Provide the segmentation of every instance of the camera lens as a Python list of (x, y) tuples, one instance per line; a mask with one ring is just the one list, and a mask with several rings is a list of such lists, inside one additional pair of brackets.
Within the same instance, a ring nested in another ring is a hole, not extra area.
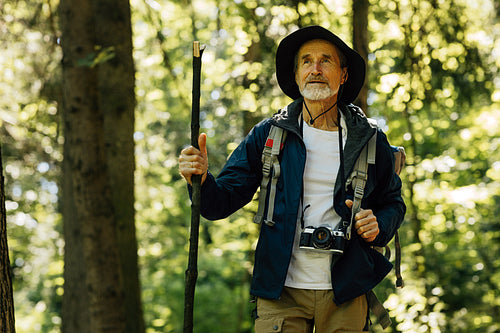
[(332, 241), (332, 236), (330, 232), (331, 231), (324, 227), (318, 227), (318, 228), (314, 230), (312, 237), (312, 242), (314, 247), (320, 249), (329, 249)]

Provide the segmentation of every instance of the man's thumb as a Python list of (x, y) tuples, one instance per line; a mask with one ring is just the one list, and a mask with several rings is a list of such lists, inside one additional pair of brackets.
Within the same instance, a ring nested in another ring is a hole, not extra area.
[(198, 140), (199, 148), (200, 152), (206, 156), (207, 156), (207, 150), (206, 145), (207, 137), (206, 133), (201, 133), (199, 136)]
[(346, 204), (348, 208), (352, 208), (353, 204), (353, 201), (349, 199), (347, 199), (346, 201), (345, 199), (345, 204)]

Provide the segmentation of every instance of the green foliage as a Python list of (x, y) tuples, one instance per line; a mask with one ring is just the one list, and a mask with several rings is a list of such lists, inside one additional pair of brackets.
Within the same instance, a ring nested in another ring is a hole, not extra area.
[(115, 49), (113, 46), (105, 48), (104, 49), (100, 46), (95, 46), (95, 53), (90, 54), (84, 58), (77, 61), (77, 65), (87, 67), (93, 68), (99, 64), (107, 62), (115, 57)]
[[(500, 212), (500, 101), (498, 23), (495, 1), (429, 0), (394, 1), (384, 0), (371, 3), (369, 22), (369, 115), (378, 119), (393, 144), (406, 146), (409, 162), (403, 173), (404, 193), (409, 212), (402, 228), (404, 289), (394, 291), (392, 274), (377, 289), (395, 322), (389, 332), (494, 332), (500, 330), (500, 241), (500, 225), (496, 217)], [(176, 168), (179, 151), (189, 143), (191, 91), (191, 42), (196, 39), (207, 45), (202, 61), (202, 131), (207, 132), (211, 172), (217, 174), (227, 157), (251, 126), (289, 102), (279, 89), (274, 76), (274, 56), (278, 41), (297, 26), (316, 23), (329, 27), (350, 41), (351, 1), (231, 1), (227, 0), (191, 1), (132, 0), (137, 103), (136, 122), (136, 213), (145, 319), (148, 332), (180, 332), (182, 328), (184, 286), (190, 218), (190, 204), (185, 185)], [(0, 4), (0, 42), (3, 50), (0, 59), (0, 129), (6, 176), (9, 241), (14, 272), (17, 332), (54, 332), (59, 330), (64, 246), (58, 204), (62, 138), (59, 134), (60, 49), (57, 43), (57, 1), (21, 0)], [(228, 219), (212, 222), (202, 220), (198, 278), (195, 306), (195, 330), (202, 332), (252, 332), (249, 286), (258, 227), (251, 222), (256, 200)], [(98, 49), (83, 60), (88, 67), (111, 58), (113, 49)]]
[[(438, 5), (432, 1), (417, 1), (402, 3), (388, 1), (384, 4), (393, 9), (392, 13), (372, 6), (379, 28), (380, 38), (374, 38), (369, 46), (373, 53), (371, 60), (372, 103), (370, 111), (384, 119), (392, 143), (406, 146), (409, 162), (403, 174), (406, 201), (409, 209), (406, 223), (402, 226), (403, 239), (407, 243), (402, 253), (413, 260), (406, 259), (403, 266), (407, 280), (407, 287), (400, 292), (390, 295), (386, 304), (399, 324), (394, 325), (394, 331), (415, 332), (422, 330), (434, 332), (493, 332), (499, 330), (498, 276), (499, 224), (495, 217), (499, 191), (498, 164), (499, 116), (498, 83), (492, 84), (497, 73), (498, 60), (493, 57), (498, 47), (491, 38), (495, 13), (487, 9), (493, 4), (482, 1), (473, 5), (452, 1)], [(382, 285), (379, 292), (386, 295), (392, 292)], [(403, 48), (393, 48), (403, 41)], [(384, 42), (383, 33), (391, 39)], [(477, 19), (489, 11), (489, 16)]]
[(58, 180), (60, 169), (62, 139), (59, 135), (57, 104), (58, 95), (60, 50), (56, 44), (56, 36), (52, 13), (54, 3), (49, 1), (17, 1), (0, 4), (0, 41), (2, 52), (0, 56), (0, 132), (6, 181), (6, 190), (10, 257), (13, 268), (13, 287), (15, 292), (16, 324), (18, 332), (55, 332), (60, 324), (60, 306), (62, 291), (63, 245), (60, 216), (57, 211), (59, 189)]

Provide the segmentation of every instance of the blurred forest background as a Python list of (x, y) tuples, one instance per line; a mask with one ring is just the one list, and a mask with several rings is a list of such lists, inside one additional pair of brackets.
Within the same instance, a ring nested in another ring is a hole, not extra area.
[[(400, 232), (403, 250), (402, 267), (406, 288), (395, 290), (393, 273), (375, 290), (389, 310), (394, 324), (386, 332), (444, 332), (491, 333), (500, 331), (500, 0), (381, 0), (368, 3), (368, 70), (367, 115), (376, 118), (393, 144), (405, 146), (409, 160), (402, 176), (408, 213)], [(290, 102), (278, 88), (274, 74), (274, 55), (279, 40), (299, 26), (323, 24), (351, 43), (353, 26), (353, 0), (176, 0), (130, 0), (136, 101), (133, 137), (135, 156), (135, 222), (138, 258), (145, 332), (182, 332), (184, 277), (187, 261), (190, 203), (184, 182), (178, 174), (177, 158), (181, 149), (189, 143), (193, 39), (208, 46), (203, 55), (201, 130), (207, 133), (211, 170), (217, 175), (225, 160), (252, 125)], [(63, 134), (61, 25), (58, 0), (0, 0), (0, 130), (6, 186), (7, 227), (13, 278), (17, 332), (60, 332), (63, 325), (64, 266), (65, 243), (61, 203), (65, 138)], [(195, 309), (195, 332), (252, 332), (249, 287), (258, 228), (252, 221), (256, 201), (227, 219), (213, 222), (202, 220), (199, 267)], [(117, 49), (98, 46), (82, 65), (95, 69), (118, 56)]]

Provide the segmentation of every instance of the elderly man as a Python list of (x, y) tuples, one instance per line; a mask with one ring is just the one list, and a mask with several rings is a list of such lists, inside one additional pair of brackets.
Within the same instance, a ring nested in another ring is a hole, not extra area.
[[(276, 75), (282, 91), (294, 101), (271, 117), (257, 124), (231, 155), (220, 174), (215, 178), (208, 170), (208, 159), (205, 134), (201, 134), (199, 140), (200, 150), (190, 147), (183, 150), (179, 158), (179, 171), (190, 185), (192, 174), (202, 175), (202, 216), (212, 220), (227, 217), (250, 201), (261, 183), (263, 175), (261, 158), (263, 149), (272, 126), (282, 127), (288, 134), (280, 155), (281, 172), (277, 182), (272, 223), (262, 224), (256, 252), (251, 294), (257, 298), (255, 332), (335, 332), (346, 331), (359, 332), (368, 330), (368, 307), (366, 293), (379, 283), (391, 269), (391, 264), (371, 246), (386, 246), (403, 220), (406, 208), (401, 197), (401, 181), (394, 171), (394, 157), (385, 135), (371, 126), (361, 110), (352, 104), (364, 83), (365, 63), (361, 56), (330, 31), (318, 26), (311, 26), (294, 31), (280, 42), (276, 56)], [(343, 249), (327, 248), (304, 243), (303, 236), (312, 230), (327, 230), (333, 234), (344, 221), (350, 221), (353, 193), (345, 178), (350, 174), (361, 151), (377, 130), (376, 163), (370, 166), (361, 209), (355, 216), (354, 232)]]

